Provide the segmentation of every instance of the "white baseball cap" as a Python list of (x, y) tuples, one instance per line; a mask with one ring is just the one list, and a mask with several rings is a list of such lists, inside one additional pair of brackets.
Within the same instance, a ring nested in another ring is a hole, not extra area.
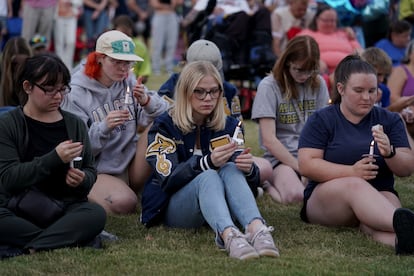
[(135, 54), (134, 49), (135, 51), (135, 45), (130, 37), (122, 32), (115, 30), (111, 30), (113, 31), (108, 31), (104, 33), (97, 39), (96, 46), (96, 52), (105, 54), (110, 57), (118, 60), (131, 61), (142, 61), (144, 59)]

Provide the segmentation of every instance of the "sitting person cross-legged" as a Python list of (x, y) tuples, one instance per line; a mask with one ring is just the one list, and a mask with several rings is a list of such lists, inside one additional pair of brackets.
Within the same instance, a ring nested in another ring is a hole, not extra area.
[[(50, 54), (41, 54), (27, 59), (23, 66), (19, 81), (22, 105), (0, 116), (0, 259), (40, 251), (91, 244), (103, 229), (106, 221), (106, 213), (100, 205), (88, 201), (87, 196), (96, 179), (96, 169), (86, 127), (78, 117), (59, 108), (60, 103), (65, 95), (70, 92), (70, 72), (57, 56)], [(82, 157), (81, 161), (71, 164), (75, 157)]]

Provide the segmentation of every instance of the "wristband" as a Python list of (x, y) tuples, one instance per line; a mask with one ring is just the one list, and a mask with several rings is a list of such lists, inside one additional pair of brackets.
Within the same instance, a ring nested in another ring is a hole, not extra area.
[(396, 153), (395, 152), (394, 146), (392, 145), (390, 145), (390, 150), (391, 148), (390, 154), (387, 156), (382, 156), (387, 159), (394, 157)]
[(147, 100), (144, 104), (140, 104), (142, 108), (143, 107), (144, 107), (148, 105), (151, 99), (151, 98), (148, 94), (147, 96)]

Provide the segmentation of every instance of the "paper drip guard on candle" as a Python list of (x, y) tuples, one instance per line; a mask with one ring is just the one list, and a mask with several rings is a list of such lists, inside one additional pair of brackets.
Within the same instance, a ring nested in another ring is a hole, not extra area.
[(128, 85), (126, 90), (124, 102), (121, 104), (121, 108), (125, 110), (129, 109), (128, 108), (127, 106), (132, 104), (133, 103), (132, 100), (130, 89), (130, 88)]
[(235, 141), (236, 144), (240, 146), (244, 145), (244, 140), (240, 138), (238, 138), (239, 133), (241, 130), (241, 124), (242, 124), (240, 120), (239, 122), (235, 129), (234, 133), (232, 137), (232, 140)]
[(362, 157), (371, 157), (375, 158), (379, 156), (375, 154), (374, 153), (374, 148), (375, 142), (373, 139), (370, 144), (369, 151), (369, 153), (367, 154), (363, 154)]
[(70, 167), (73, 168), (79, 168), (79, 162), (82, 161), (82, 157), (76, 157), (71, 161), (70, 162)]

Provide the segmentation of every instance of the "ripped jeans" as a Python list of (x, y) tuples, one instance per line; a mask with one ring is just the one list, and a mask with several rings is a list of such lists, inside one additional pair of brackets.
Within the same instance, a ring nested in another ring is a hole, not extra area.
[(179, 228), (200, 228), (206, 221), (217, 235), (221, 233), (228, 227), (236, 227), (233, 218), (242, 226), (245, 227), (251, 222), (256, 219), (260, 219), (264, 222), (259, 211), (254, 197), (246, 181), (244, 174), (238, 169), (234, 163), (229, 162), (218, 170), (208, 170), (201, 173), (171, 197), (165, 214), (164, 221), (167, 226)]

